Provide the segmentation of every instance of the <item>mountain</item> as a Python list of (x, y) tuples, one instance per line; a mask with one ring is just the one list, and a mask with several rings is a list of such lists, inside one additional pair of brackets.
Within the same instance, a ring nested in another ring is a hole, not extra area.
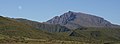
[(46, 22), (49, 24), (59, 24), (63, 26), (65, 26), (70, 29), (76, 29), (80, 27), (120, 27), (120, 26), (116, 25), (113, 24), (103, 18), (96, 16), (92, 15), (79, 12), (74, 12), (71, 11), (67, 12), (60, 16), (56, 16)]
[(69, 29), (64, 26), (51, 24), (42, 23), (38, 22), (25, 19), (21, 18), (14, 18), (16, 21), (29, 25), (38, 29), (49, 32), (63, 32), (70, 31), (70, 29)]
[[(37, 43), (40, 44), (40, 43), (47, 44), (51, 43), (51, 44), (55, 43), (56, 44), (60, 43), (61, 44), (107, 44), (105, 43), (109, 44), (113, 44), (113, 43), (115, 44), (120, 43), (120, 38), (119, 31), (120, 33), (120, 28), (115, 28), (118, 26), (116, 25), (115, 25), (103, 19), (102, 18), (101, 24), (98, 22), (99, 25), (94, 26), (96, 22), (94, 18), (98, 19), (97, 20), (101, 17), (94, 16), (93, 18), (91, 14), (88, 18), (91, 18), (91, 16), (93, 20), (94, 21), (90, 21), (95, 23), (91, 24), (91, 27), (86, 25), (87, 26), (79, 25), (82, 23), (79, 23), (80, 22), (78, 17), (80, 17), (81, 15), (79, 16), (80, 13), (78, 14), (75, 12), (68, 11), (70, 12), (65, 13), (66, 16), (63, 15), (59, 17), (60, 16), (55, 17), (56, 21), (53, 22), (55, 23), (48, 22), (42, 23), (38, 22), (25, 19), (21, 18), (11, 18), (0, 16), (0, 44), (5, 43), (5, 44), (14, 43), (19, 44), (17, 43), (21, 44), (23, 43), (25, 44), (29, 43), (28, 44), (34, 43), (33, 44)], [(71, 13), (72, 15), (68, 16), (68, 14), (67, 13)], [(67, 28), (70, 26), (74, 26), (69, 29)], [(78, 20), (78, 22), (78, 24), (74, 21)], [(104, 24), (106, 24), (105, 26), (102, 22), (107, 22)], [(89, 20), (87, 19), (86, 20), (83, 18), (85, 20), (81, 20), (84, 21)], [(73, 29), (74, 27), (74, 30), (70, 30), (71, 28)], [(56, 24), (58, 23), (62, 23), (60, 24)], [(76, 13), (76, 14), (72, 14), (74, 13)], [(87, 14), (85, 17), (86, 18)], [(65, 18), (62, 17), (64, 16)], [(62, 18), (64, 19), (60, 19), (61, 18)], [(60, 22), (58, 21), (60, 20)], [(22, 43), (20, 43), (21, 41)], [(61, 22), (62, 21), (64, 22)]]

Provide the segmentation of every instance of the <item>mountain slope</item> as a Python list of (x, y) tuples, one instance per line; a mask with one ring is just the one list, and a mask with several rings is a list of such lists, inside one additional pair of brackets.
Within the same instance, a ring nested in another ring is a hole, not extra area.
[(75, 29), (81, 27), (120, 27), (116, 25), (115, 25), (104, 19), (100, 17), (96, 16), (95, 16), (88, 14), (78, 12), (74, 12), (70, 11), (66, 13), (65, 13), (62, 15), (61, 16), (57, 16), (47, 21), (47, 23), (52, 24), (60, 24), (60, 25), (68, 27), (70, 29)]
[(31, 26), (24, 24), (20, 22), (18, 22), (15, 20), (7, 18), (0, 16), (0, 34), (3, 35), (7, 36), (9, 38), (17, 38), (17, 37), (21, 38), (25, 38), (38, 39), (52, 39), (53, 34), (39, 30)]
[(15, 20), (22, 23), (27, 24), (31, 26), (44, 31), (53, 32), (64, 32), (69, 31), (71, 30), (63, 26), (59, 25), (50, 24), (42, 23), (38, 22), (25, 19), (20, 18), (16, 18)]
[(120, 41), (120, 37), (119, 32), (120, 32), (120, 28), (111, 28), (101, 27), (103, 28), (99, 27), (88, 27), (90, 28), (78, 29), (74, 30), (69, 36), (83, 37), (90, 39), (97, 40), (110, 41)]

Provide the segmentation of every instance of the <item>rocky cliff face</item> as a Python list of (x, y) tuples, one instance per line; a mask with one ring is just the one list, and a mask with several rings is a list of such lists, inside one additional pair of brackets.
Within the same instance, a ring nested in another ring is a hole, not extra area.
[(117, 26), (112, 24), (108, 21), (103, 18), (96, 16), (88, 14), (78, 12), (74, 12), (71, 11), (67, 12), (60, 16), (57, 16), (47, 21), (47, 23), (52, 24), (59, 24), (63, 26), (65, 26), (71, 29), (75, 29), (81, 27), (81, 26), (86, 27), (117, 27)]

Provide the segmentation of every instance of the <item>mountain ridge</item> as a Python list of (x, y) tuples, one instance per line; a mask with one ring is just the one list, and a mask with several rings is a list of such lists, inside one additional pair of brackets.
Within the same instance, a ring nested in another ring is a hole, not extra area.
[(35, 21), (33, 21), (21, 18), (12, 18), (19, 22), (29, 25), (38, 29), (49, 32), (63, 32), (70, 31), (70, 29), (69, 29), (64, 26), (51, 24), (42, 23)]

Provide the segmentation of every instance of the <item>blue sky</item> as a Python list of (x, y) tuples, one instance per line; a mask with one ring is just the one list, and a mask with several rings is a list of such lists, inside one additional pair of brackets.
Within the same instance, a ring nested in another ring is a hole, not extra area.
[(111, 22), (115, 24), (120, 24), (120, 17), (119, 19), (120, 15), (120, 0), (0, 0), (0, 15), (10, 17), (19, 18), (23, 18), (32, 20), (41, 22), (46, 21), (52, 18), (52, 17), (61, 15), (66, 12), (69, 11), (81, 12), (90, 14), (102, 17)]

